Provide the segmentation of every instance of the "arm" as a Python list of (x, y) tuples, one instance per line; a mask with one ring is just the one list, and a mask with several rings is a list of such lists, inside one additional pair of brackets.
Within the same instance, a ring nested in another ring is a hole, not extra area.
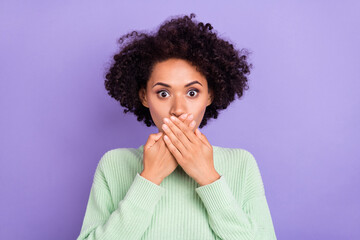
[(80, 234), (76, 240), (90, 239), (93, 240), (99, 239), (103, 240), (140, 239), (150, 224), (154, 209), (156, 205), (165, 191), (165, 189), (149, 181), (141, 176), (137, 173), (132, 184), (123, 200), (118, 203), (118, 208), (114, 210), (110, 191), (102, 169), (101, 160), (95, 172), (94, 179), (89, 198), (83, 223)]
[(276, 238), (270, 213), (266, 199), (262, 179), (256, 162), (253, 156), (250, 153), (250, 155), (246, 172), (246, 184), (243, 203), (241, 207), (239, 200), (235, 199), (226, 181), (224, 176), (210, 184), (197, 188), (196, 191), (202, 200), (207, 210), (209, 217), (209, 223), (214, 232), (223, 240), (233, 239), (242, 240), (275, 240)]

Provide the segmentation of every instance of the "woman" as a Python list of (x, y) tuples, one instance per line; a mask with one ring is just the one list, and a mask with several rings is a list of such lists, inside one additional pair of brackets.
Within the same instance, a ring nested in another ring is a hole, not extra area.
[(154, 34), (133, 32), (120, 38), (121, 49), (114, 57), (114, 62), (106, 75), (105, 86), (110, 96), (119, 101), (122, 106), (126, 108), (124, 112), (132, 112), (148, 126), (156, 126), (159, 132), (148, 137), (146, 144), (136, 148), (118, 148), (106, 152), (97, 166), (79, 239), (257, 239), (276, 239), (272, 221), (266, 198), (261, 176), (256, 162), (252, 154), (243, 149), (224, 148), (211, 145), (205, 136), (197, 129), (206, 125), (209, 118), (217, 118), (218, 110), (225, 109), (234, 99), (236, 93), (241, 98), (244, 89), (248, 89), (247, 80), (251, 65), (246, 62), (247, 54), (246, 50), (238, 51), (228, 42), (219, 38), (210, 25), (193, 21), (195, 14), (164, 22)]

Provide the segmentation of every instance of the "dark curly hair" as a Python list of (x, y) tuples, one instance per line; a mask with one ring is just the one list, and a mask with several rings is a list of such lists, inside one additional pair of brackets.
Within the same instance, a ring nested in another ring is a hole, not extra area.
[(114, 61), (106, 74), (105, 87), (111, 97), (120, 102), (121, 106), (125, 107), (124, 113), (133, 112), (137, 117), (137, 121), (143, 121), (149, 127), (155, 124), (152, 119), (148, 108), (143, 106), (138, 93), (141, 88), (146, 89), (147, 82), (150, 77), (153, 67), (156, 63), (164, 61), (171, 58), (177, 58), (185, 60), (197, 68), (197, 70), (204, 75), (208, 83), (209, 89), (213, 90), (213, 101), (206, 109), (203, 119), (199, 126), (200, 129), (207, 124), (207, 120), (211, 118), (217, 118), (219, 110), (227, 108), (234, 99), (236, 93), (239, 99), (243, 94), (243, 89), (248, 90), (247, 79), (252, 64), (248, 64), (247, 59), (249, 51), (243, 48), (241, 51), (235, 49), (233, 45), (227, 41), (219, 38), (210, 23), (197, 22), (193, 19), (196, 15), (192, 13), (190, 16), (185, 16), (168, 20), (163, 23), (155, 33), (149, 33), (134, 31), (130, 33), (123, 35), (118, 41), (120, 45), (120, 51), (112, 57)]

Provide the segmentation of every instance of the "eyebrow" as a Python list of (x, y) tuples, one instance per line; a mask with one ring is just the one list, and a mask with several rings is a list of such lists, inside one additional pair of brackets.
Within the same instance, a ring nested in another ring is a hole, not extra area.
[[(156, 86), (157, 85), (161, 85), (166, 87), (171, 88), (171, 86), (167, 84), (161, 82), (157, 82), (159, 83), (154, 84), (152, 88)], [(187, 87), (194, 84), (200, 84), (202, 87), (202, 84), (201, 83), (197, 81), (192, 81), (194, 82), (191, 82), (185, 85), (184, 87)]]

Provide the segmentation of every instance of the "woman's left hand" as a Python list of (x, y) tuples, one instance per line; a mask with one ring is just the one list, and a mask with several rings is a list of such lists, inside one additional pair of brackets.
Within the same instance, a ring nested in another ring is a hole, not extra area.
[[(163, 124), (162, 129), (164, 130), (165, 134), (164, 140), (168, 148), (184, 171), (191, 177), (201, 186), (209, 184), (220, 178), (220, 176), (214, 168), (213, 155), (213, 148), (205, 136), (197, 128), (194, 133), (191, 128), (186, 125), (176, 117), (172, 116), (169, 121), (166, 117), (164, 120), (165, 124)], [(194, 120), (192, 127), (196, 124)]]

